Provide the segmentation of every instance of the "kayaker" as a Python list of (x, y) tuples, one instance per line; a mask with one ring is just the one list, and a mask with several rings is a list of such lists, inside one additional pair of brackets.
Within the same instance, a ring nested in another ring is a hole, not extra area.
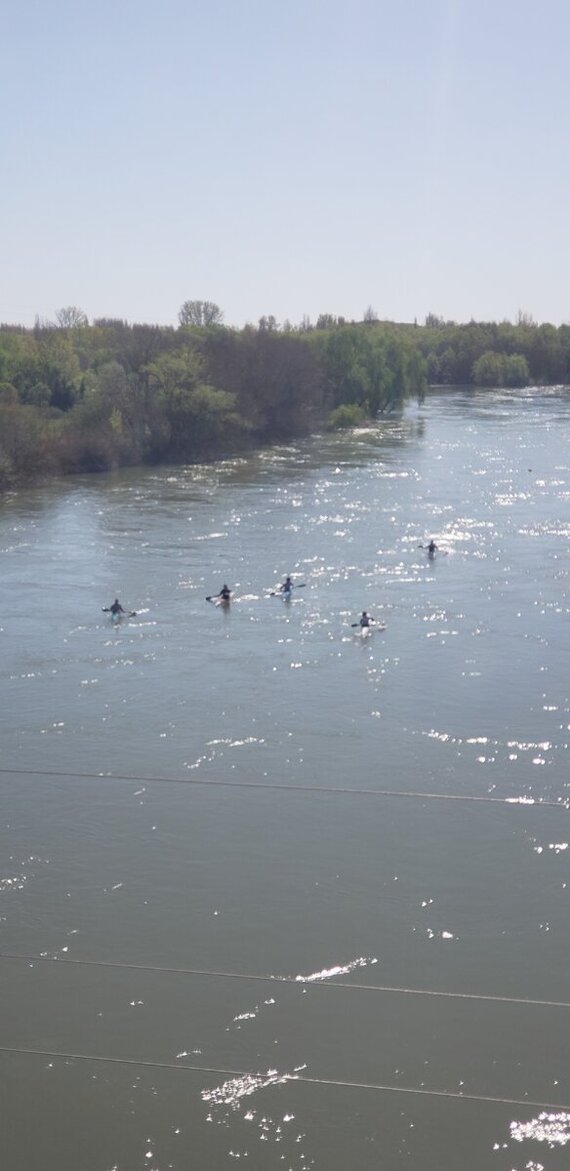
[(284, 583), (279, 587), (281, 592), (291, 592), (294, 587), (291, 577), (288, 575)]
[(206, 597), (206, 601), (216, 604), (216, 603), (220, 604), (229, 605), (231, 598), (231, 594), (232, 592), (227, 584), (224, 584), (222, 588), (217, 595), (209, 595)]
[(372, 617), (368, 615), (366, 611), (363, 611), (360, 619), (359, 624), (361, 628), (367, 628), (371, 625), (369, 624), (375, 620)]
[(432, 537), (427, 547), (428, 555), (433, 557), (438, 548), (438, 547)]
[(115, 598), (114, 602), (109, 608), (109, 612), (117, 615), (126, 613), (122, 606), (117, 598)]

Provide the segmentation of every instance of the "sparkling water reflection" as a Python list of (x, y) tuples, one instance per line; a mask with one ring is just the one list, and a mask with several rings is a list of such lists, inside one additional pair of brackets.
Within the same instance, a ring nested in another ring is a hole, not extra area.
[[(46, 1057), (0, 1052), (8, 1133), (3, 1142), (6, 1166), (43, 1170), (76, 1171), (81, 1133), (81, 1171), (185, 1171), (189, 1166), (326, 1169), (420, 1166), (430, 1171), (491, 1166), (499, 1171), (566, 1171), (570, 1094), (565, 1023), (567, 994), (570, 693), (567, 666), (570, 398), (557, 388), (518, 392), (434, 394), (423, 407), (348, 435), (323, 437), (211, 466), (126, 472), (59, 483), (12, 496), (2, 503), (1, 711), (0, 944), (0, 969), (9, 1012), (3, 1026), (3, 1047), (43, 1050)], [(137, 615), (113, 626), (101, 611), (116, 594)], [(361, 639), (351, 627), (364, 608), (386, 629)], [(226, 580), (235, 592), (227, 611), (205, 602)], [(272, 594), (288, 572), (303, 586), (288, 601)], [(396, 989), (462, 994), (463, 998), (410, 996)], [(413, 794), (408, 800), (365, 796), (369, 790)], [(440, 552), (431, 560), (423, 547), (433, 536)], [(157, 785), (152, 776), (186, 783)]]

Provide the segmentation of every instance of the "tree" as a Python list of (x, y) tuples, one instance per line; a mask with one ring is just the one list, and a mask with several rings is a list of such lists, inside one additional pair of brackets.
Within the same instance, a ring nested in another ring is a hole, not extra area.
[(475, 362), (473, 366), (472, 377), (476, 386), (499, 387), (504, 385), (504, 360), (501, 354), (491, 351), (487, 351), (480, 356)]
[(217, 304), (211, 301), (189, 300), (184, 302), (179, 311), (178, 317), (181, 326), (206, 326), (221, 325), (223, 322), (223, 312)]
[(152, 451), (154, 458), (179, 459), (194, 458), (218, 451), (225, 443), (229, 447), (235, 446), (243, 424), (235, 410), (235, 394), (218, 389), (209, 382), (202, 357), (196, 349), (187, 347), (174, 354), (163, 354), (148, 367), (150, 382), (156, 397), (156, 414), (152, 424)]
[(378, 321), (378, 315), (376, 309), (370, 304), (365, 310), (363, 319), (366, 324), (370, 324), (374, 323)]
[(521, 354), (514, 354), (504, 358), (504, 381), (506, 386), (513, 387), (523, 387), (529, 385), (530, 377), (528, 364), (526, 358)]
[(519, 309), (517, 314), (516, 323), (517, 325), (529, 328), (535, 326), (535, 322), (531, 314), (525, 310)]
[(88, 319), (83, 310), (75, 306), (67, 306), (56, 311), (56, 317), (57, 323), (60, 328), (65, 329), (84, 327), (88, 325)]
[(328, 424), (331, 430), (344, 430), (353, 428), (361, 425), (368, 419), (365, 410), (357, 404), (342, 404), (330, 413)]
[(444, 319), (440, 316), (430, 312), (426, 315), (424, 324), (426, 329), (442, 329), (445, 325)]

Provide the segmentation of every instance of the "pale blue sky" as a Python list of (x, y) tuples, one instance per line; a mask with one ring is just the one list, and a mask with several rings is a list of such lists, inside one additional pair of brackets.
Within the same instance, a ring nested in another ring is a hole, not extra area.
[(455, 320), (514, 318), (520, 308), (539, 320), (570, 321), (569, 0), (261, 0), (97, 0), (3, 0), (0, 85), (2, 183), (0, 320), (28, 324), (71, 303), (94, 315), (173, 324), (184, 299), (212, 299), (224, 309), (226, 323), (239, 325), (268, 313), (295, 321), (327, 311), (359, 319), (370, 303), (382, 318), (422, 321), (429, 310)]

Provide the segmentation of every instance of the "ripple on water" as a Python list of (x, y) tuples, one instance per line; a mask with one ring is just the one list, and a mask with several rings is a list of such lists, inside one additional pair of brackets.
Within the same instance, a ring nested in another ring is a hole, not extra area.
[(268, 1143), (275, 1146), (281, 1153), (279, 1157), (291, 1171), (308, 1171), (309, 1166), (315, 1166), (315, 1160), (308, 1157), (304, 1148), (306, 1135), (294, 1126), (295, 1114), (282, 1106), (277, 1112), (269, 1113), (265, 1107), (262, 1111), (251, 1106), (242, 1111), (242, 1105), (250, 1101), (252, 1096), (262, 1092), (273, 1091), (297, 1080), (299, 1074), (306, 1066), (299, 1066), (287, 1074), (271, 1068), (262, 1074), (245, 1074), (231, 1078), (213, 1089), (202, 1089), (201, 1097), (208, 1110), (206, 1118), (208, 1122), (232, 1128), (232, 1144), (227, 1153), (232, 1158), (249, 1157), (251, 1141)]
[[(254, 1095), (296, 1080), (305, 1068), (306, 1064), (299, 1064), (287, 1073), (271, 1068), (263, 1073), (257, 1071), (247, 1072), (230, 1078), (214, 1088), (203, 1089), (201, 1094), (202, 1100), (209, 1109), (208, 1121), (228, 1125), (233, 1122), (233, 1148), (228, 1153), (236, 1157), (247, 1156), (247, 1149), (236, 1150), (236, 1117), (239, 1113), (240, 1122), (255, 1123), (258, 1129), (258, 1140), (279, 1144), (284, 1142), (289, 1166), (303, 1171), (308, 1165), (306, 1152), (298, 1147), (306, 1136), (287, 1126), (296, 1116), (292, 1113), (280, 1113), (278, 1117), (272, 1116), (265, 1108), (263, 1112), (250, 1108), (241, 1115), (242, 1102)], [(305, 975), (297, 975), (294, 982), (304, 984), (325, 981), (377, 963), (377, 958), (358, 957), (349, 962), (336, 964)], [(276, 1007), (276, 998), (271, 996), (258, 1005), (235, 1014), (227, 1028), (239, 1029), (257, 1019), (262, 1008)], [(188, 1051), (184, 1050), (176, 1056), (180, 1058), (188, 1056)]]
[[(24, 762), (27, 750), (36, 764), (51, 747), (61, 770), (78, 768), (77, 743), (80, 739), (102, 773), (137, 773), (134, 763), (148, 753), (148, 774), (180, 774), (181, 764), (223, 777), (224, 773), (244, 781), (267, 767), (266, 778), (296, 767), (311, 722), (311, 748), (316, 759), (321, 751), (334, 781), (346, 772), (346, 752), (353, 745), (343, 723), (351, 718), (361, 740), (351, 762), (358, 786), (369, 758), (400, 778), (402, 789), (472, 787), (482, 794), (502, 792), (513, 805), (540, 805), (549, 784), (570, 795), (570, 785), (564, 769), (570, 718), (564, 643), (570, 574), (566, 567), (570, 522), (567, 508), (569, 403), (551, 414), (552, 428), (545, 442), (544, 407), (546, 392), (534, 392), (531, 411), (520, 408), (525, 396), (489, 393), (454, 406), (450, 395), (441, 397), (429, 420), (429, 443), (409, 442), (410, 428), (394, 423), (339, 438), (327, 437), (216, 465), (157, 472), (122, 472), (102, 482), (98, 477), (84, 489), (85, 521), (92, 516), (100, 536), (98, 547), (91, 544), (89, 528), (69, 527), (68, 489), (49, 490), (58, 507), (42, 500), (38, 529), (27, 521), (22, 534), (4, 527), (1, 543), (12, 554), (4, 559), (18, 589), (19, 615), (6, 609), (1, 637), (5, 675), (14, 680), (8, 689), (12, 709), (3, 711), (20, 736), (13, 762)], [(279, 914), (286, 900), (299, 898), (290, 911), (303, 946), (283, 964), (292, 972), (287, 990), (277, 975), (270, 987), (275, 996), (264, 1001), (259, 991), (239, 997), (222, 1019), (223, 1039), (236, 1060), (224, 1062), (220, 1052), (192, 1049), (199, 1039), (186, 1036), (171, 1046), (181, 1060), (243, 1072), (219, 1075), (220, 1087), (207, 1086), (200, 1106), (215, 1124), (228, 1128), (225, 1160), (254, 1155), (252, 1141), (277, 1144), (271, 1153), (275, 1162), (285, 1153), (284, 1166), (299, 1171), (310, 1161), (299, 1118), (304, 1097), (298, 1060), (312, 1060), (314, 1038), (320, 1044), (319, 1015), (311, 1012), (318, 1001), (331, 999), (313, 986), (321, 982), (365, 983), (366, 950), (382, 945), (405, 972), (400, 913), (402, 899), (408, 898), (421, 921), (416, 939), (427, 929), (431, 942), (423, 935), (416, 970), (417, 984), (453, 987), (468, 954), (469, 934), (481, 936), (477, 967), (470, 969), (469, 987), (478, 992), (476, 973), (484, 973), (485, 990), (503, 991), (521, 962), (533, 988), (547, 996), (563, 986), (567, 947), (562, 907), (552, 896), (563, 888), (570, 848), (566, 826), (556, 809), (500, 815), (510, 830), (515, 816), (514, 850), (498, 847), (506, 839), (482, 833), (494, 809), (445, 806), (451, 830), (461, 823), (466, 842), (481, 846), (475, 853), (484, 896), (474, 910), (465, 911), (473, 892), (465, 889), (455, 843), (464, 839), (448, 833), (449, 849), (438, 849), (442, 807), (419, 801), (410, 806), (415, 829), (412, 847), (390, 830), (393, 802), (376, 803), (378, 832), (362, 818), (362, 838), (352, 837), (353, 820), (360, 816), (354, 803), (346, 802), (346, 826), (335, 820), (346, 799), (309, 795), (252, 797), (250, 818), (268, 816), (276, 842), (284, 848), (290, 831), (292, 865), (283, 862), (282, 883), (279, 857), (260, 882), (236, 851), (211, 848), (223, 844), (225, 831), (234, 843), (236, 794), (228, 801), (196, 788), (156, 790), (137, 781), (137, 789), (127, 786), (128, 797), (152, 810), (161, 801), (160, 862), (166, 881), (153, 888), (156, 922), (161, 918), (159, 943), (168, 943), (167, 931), (180, 932), (180, 918), (170, 921), (172, 890), (184, 889), (192, 856), (187, 829), (204, 835), (205, 866), (196, 866), (189, 913), (197, 955), (203, 941), (210, 948), (210, 935), (199, 936), (203, 910), (213, 907), (211, 878), (239, 894), (242, 878), (246, 897), (255, 881), (255, 902), (244, 898), (226, 937), (241, 959), (247, 954), (248, 934), (257, 904), (261, 913), (255, 932), (267, 921), (279, 931)], [(133, 911), (133, 871), (125, 864), (123, 889), (108, 861), (116, 849), (124, 856), (120, 815), (115, 823), (114, 809), (120, 809), (122, 786), (92, 786), (88, 796), (103, 792), (92, 826), (109, 832), (101, 858), (100, 882), (77, 883), (72, 904), (83, 933), (90, 916), (82, 915), (82, 890), (90, 908), (93, 890), (105, 889), (106, 925), (116, 927), (115, 941), (124, 946), (118, 930), (128, 922), (128, 949), (139, 937), (146, 956), (150, 941), (146, 907), (140, 922)], [(59, 875), (45, 884), (40, 866), (25, 860), (28, 844), (3, 866), (0, 884), (1, 909), (16, 922), (23, 903), (31, 924), (39, 923), (38, 947), (57, 946), (45, 927), (67, 928), (74, 920), (61, 916)], [(556, 1145), (564, 1150), (570, 1133), (569, 1116), (557, 1109), (550, 1113), (520, 1106), (524, 1121), (504, 1125), (510, 1156), (515, 1148), (519, 1157), (500, 1164), (510, 1170), (542, 1171), (542, 1162), (532, 1154)], [(76, 806), (72, 803), (60, 813), (59, 785), (41, 786), (38, 781), (38, 801), (22, 809), (25, 828), (35, 818), (40, 829), (51, 831), (58, 819), (66, 839), (49, 838), (49, 849), (62, 862), (77, 857), (78, 875), (84, 865), (88, 881), (92, 838), (68, 833)], [(305, 874), (328, 867), (337, 829), (339, 842), (363, 841), (363, 847), (352, 851), (346, 890), (333, 900), (330, 920), (306, 893)], [(366, 602), (376, 615), (376, 604), (391, 610), (389, 645), (394, 657), (381, 658), (382, 643), (371, 642), (367, 657), (339, 645), (347, 626)], [(208, 624), (200, 620), (205, 595), (226, 571), (240, 593), (231, 630), (233, 661), (217, 622), (215, 654)], [(132, 601), (140, 616), (116, 631), (102, 633), (103, 615), (94, 636), (96, 612), (82, 609), (85, 598), (92, 606), (93, 582), (111, 584), (110, 577)], [(40, 556), (46, 567), (46, 581), (78, 583), (63, 559), (65, 540), (74, 559), (79, 548), (86, 563), (77, 610), (69, 593), (69, 612), (45, 619), (46, 584), (38, 570)], [(383, 868), (413, 852), (418, 874), (426, 881), (404, 890), (400, 899), (385, 894), (381, 909), (387, 929), (379, 936), (375, 892)], [(263, 582), (291, 571), (310, 584), (298, 609), (261, 604)], [(262, 1048), (296, 1035), (290, 1026), (301, 1006), (307, 1004), (314, 1034), (301, 1032), (301, 1048), (279, 1058)], [(384, 1114), (369, 1139), (382, 1145), (381, 1158), (396, 1163)], [(431, 566), (415, 546), (433, 535), (447, 557)], [(301, 826), (289, 807), (313, 809), (316, 802), (325, 822), (312, 837), (312, 818)], [(141, 611), (138, 602), (141, 573), (150, 569), (154, 612)], [(517, 1036), (510, 1009), (503, 1015), (506, 1062), (514, 1055)], [(122, 735), (97, 740), (103, 710), (113, 722), (122, 719)], [(258, 621), (279, 637), (279, 679), (269, 673), (276, 655), (272, 639), (259, 639)], [(472, 1038), (477, 1049), (480, 1015), (470, 1027), (468, 1006), (464, 1001), (460, 1011), (466, 1023), (466, 1051)], [(155, 1140), (149, 1138), (138, 1152), (140, 1163), (158, 1164)], [(412, 674), (427, 702), (411, 709), (409, 683)], [(553, 1087), (548, 1053), (536, 1055), (536, 1066)], [(135, 1000), (124, 1008), (131, 1029), (137, 1025), (136, 1013), (148, 1011)], [(227, 716), (228, 679), (240, 710), (237, 718)], [(439, 641), (455, 632), (445, 656), (424, 654), (430, 646), (439, 652)], [(511, 663), (511, 678), (503, 691), (501, 686), (506, 674), (493, 675), (493, 665)], [(512, 899), (502, 903), (504, 869), (508, 860)], [(137, 867), (140, 853), (135, 821), (128, 826)], [(74, 693), (81, 693), (81, 728), (71, 705)], [(107, 508), (112, 484), (121, 484), (113, 509)], [(201, 1004), (190, 999), (187, 1022), (195, 1019)], [(310, 935), (321, 941), (320, 951), (305, 951)], [(519, 466), (525, 446), (524, 462), (536, 463), (536, 476)], [(439, 1081), (446, 1085), (447, 1070), (444, 1044)], [(322, 1136), (315, 1127), (313, 1153), (321, 1153)], [(354, 697), (346, 679), (356, 660)], [(528, 937), (540, 919), (540, 945)], [(249, 671), (262, 661), (266, 668), (251, 681)], [(31, 540), (34, 529), (30, 560), (19, 535)], [(200, 819), (200, 808), (215, 809), (215, 817)], [(125, 484), (136, 482), (136, 490), (126, 502)], [(172, 809), (172, 837), (166, 836), (168, 809)], [(44, 700), (44, 682), (59, 675)], [(430, 888), (434, 871), (441, 876), (441, 885)], [(512, 440), (520, 425), (522, 448)], [(520, 951), (508, 949), (513, 938), (520, 941)], [(424, 660), (430, 675), (416, 675)], [(157, 648), (154, 653), (139, 654), (141, 646)], [(548, 695), (544, 690), (546, 663), (549, 670)], [(432, 1164), (427, 1134), (425, 1162)], [(57, 865), (68, 886), (68, 868)], [(203, 1073), (204, 1083), (216, 1080), (216, 1075)], [(94, 614), (92, 625), (85, 624), (85, 612)], [(515, 1092), (507, 1067), (505, 1084)], [(353, 1125), (355, 1139), (359, 1125), (357, 1108)], [(185, 657), (182, 666), (176, 656), (179, 647)], [(180, 808), (180, 824), (174, 825), (174, 813)], [(542, 643), (533, 655), (532, 638)], [(171, 718), (173, 710), (181, 711), (175, 725)], [(292, 957), (300, 954), (311, 957), (303, 962)], [(141, 714), (137, 723), (131, 713), (138, 708)], [(18, 510), (28, 508), (23, 494)], [(26, 725), (30, 709), (33, 728)], [(463, 640), (462, 652), (452, 649)], [(392, 690), (385, 686), (389, 671)], [(96, 513), (103, 496), (105, 508)], [(449, 892), (449, 905), (440, 897)], [(526, 621), (525, 643), (520, 637)], [(424, 642), (429, 633), (436, 643)], [(154, 746), (161, 746), (160, 762)], [(529, 1028), (535, 1027), (525, 1010)], [(473, 419), (471, 401), (479, 418)], [(114, 531), (108, 529), (110, 512)], [(358, 811), (369, 806), (359, 801)], [(476, 681), (483, 674), (485, 686)]]

